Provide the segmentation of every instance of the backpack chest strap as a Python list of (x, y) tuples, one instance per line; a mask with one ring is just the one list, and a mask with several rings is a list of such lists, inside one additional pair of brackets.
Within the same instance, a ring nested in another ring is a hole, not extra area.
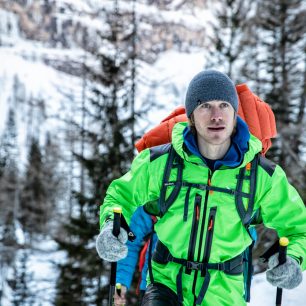
[(166, 187), (179, 185), (181, 187), (190, 187), (205, 191), (214, 191), (229, 194), (235, 196), (239, 196), (245, 198), (250, 198), (252, 195), (248, 193), (243, 192), (240, 190), (225, 188), (213, 186), (211, 185), (194, 183), (184, 182), (186, 181), (181, 182), (169, 181), (171, 182), (167, 182), (163, 185)]

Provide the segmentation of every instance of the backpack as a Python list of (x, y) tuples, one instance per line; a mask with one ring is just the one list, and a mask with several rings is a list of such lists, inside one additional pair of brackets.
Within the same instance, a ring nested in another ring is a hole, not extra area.
[[(168, 116), (162, 120), (160, 124), (144, 134), (140, 140), (136, 142), (135, 146), (139, 153), (144, 149), (159, 145), (166, 144), (169, 154), (164, 172), (162, 188), (160, 194), (160, 205), (161, 211), (159, 216), (162, 217), (167, 211), (178, 195), (182, 182), (183, 162), (180, 157), (170, 145), (172, 129), (177, 122), (183, 122), (188, 120), (183, 106), (179, 106)], [(206, 185), (201, 186), (210, 192), (216, 191), (221, 192), (236, 192), (235, 197), (237, 211), (245, 228), (249, 234), (252, 240), (251, 244), (243, 253), (243, 269), (245, 293), (245, 301), (250, 302), (250, 289), (253, 272), (252, 257), (252, 251), (257, 237), (255, 227), (252, 227), (252, 223), (256, 224), (256, 219), (259, 218), (259, 212), (253, 212), (253, 207), (256, 188), (256, 180), (257, 166), (261, 156), (257, 155), (252, 162), (248, 164), (245, 168), (241, 168), (238, 177), (236, 191)], [(247, 124), (251, 133), (262, 141), (262, 148), (261, 155), (264, 155), (272, 145), (271, 138), (274, 138), (277, 134), (274, 114), (269, 105), (253, 94), (246, 84), (236, 85), (239, 102), (238, 114)], [(242, 186), (245, 179), (250, 179), (250, 189), (248, 209), (245, 210), (242, 200)], [(159, 245), (160, 251), (164, 254), (163, 258), (153, 258), (162, 262), (166, 257), (170, 258), (169, 254), (165, 248)], [(177, 178), (175, 182), (170, 182), (169, 179), (172, 168), (177, 168)], [(168, 186), (175, 186), (167, 199), (166, 198), (166, 190)], [(149, 271), (151, 282), (154, 282), (150, 262), (149, 265)], [(176, 260), (183, 264), (181, 259), (172, 258), (172, 262)], [(178, 295), (180, 296), (180, 288), (178, 288)], [(145, 256), (146, 251), (144, 251), (142, 256)], [(244, 174), (249, 171), (249, 175)], [(205, 293), (202, 296), (203, 299)]]

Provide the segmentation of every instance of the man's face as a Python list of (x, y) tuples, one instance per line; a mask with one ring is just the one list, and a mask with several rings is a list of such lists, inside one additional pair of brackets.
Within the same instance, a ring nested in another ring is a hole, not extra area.
[(221, 145), (230, 142), (230, 138), (233, 132), (236, 122), (236, 118), (234, 110), (232, 106), (228, 103), (223, 101), (211, 101), (201, 104), (194, 110), (193, 114), (194, 122), (197, 133), (197, 137), (201, 140), (208, 144), (213, 145)]

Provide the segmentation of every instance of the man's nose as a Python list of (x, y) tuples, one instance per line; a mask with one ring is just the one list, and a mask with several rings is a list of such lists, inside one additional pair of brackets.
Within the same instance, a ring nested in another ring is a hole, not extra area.
[(214, 121), (221, 121), (222, 119), (222, 114), (221, 110), (217, 107), (213, 107), (211, 113), (211, 120)]

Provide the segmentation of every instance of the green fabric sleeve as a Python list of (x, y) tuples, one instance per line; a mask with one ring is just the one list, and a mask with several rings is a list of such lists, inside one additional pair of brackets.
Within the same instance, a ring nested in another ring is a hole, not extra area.
[(276, 166), (274, 173), (271, 177), (264, 173), (265, 179), (262, 179), (259, 183), (259, 188), (264, 191), (260, 198), (258, 200), (260, 204), (263, 221), (266, 227), (275, 229), (280, 237), (287, 237), (289, 240), (287, 254), (299, 260), (302, 266), (302, 270), (306, 270), (306, 208), (301, 198), (295, 188), (291, 185), (290, 185), (284, 172), (279, 166)]
[(121, 207), (123, 215), (128, 223), (130, 223), (130, 219), (137, 207), (143, 205), (151, 200), (158, 198), (159, 194), (151, 191), (154, 187), (150, 175), (150, 150), (146, 149), (136, 156), (131, 166), (131, 170), (121, 177), (113, 181), (108, 188), (105, 199), (100, 207), (100, 229), (107, 219), (112, 219), (112, 212), (114, 207)]

